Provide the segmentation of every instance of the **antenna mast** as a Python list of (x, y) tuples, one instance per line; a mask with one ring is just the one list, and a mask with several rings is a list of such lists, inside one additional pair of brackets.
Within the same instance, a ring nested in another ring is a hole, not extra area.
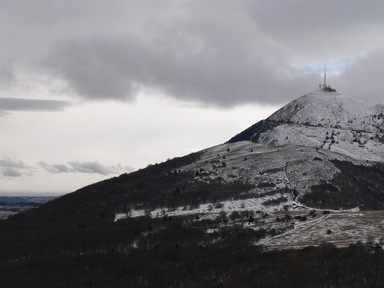
[(328, 87), (326, 85), (326, 63), (324, 66), (324, 79), (323, 88), (324, 88)]
[[(327, 81), (327, 77), (326, 73), (327, 73), (326, 67), (327, 68), (325, 63), (324, 66), (324, 81), (323, 86), (321, 90), (325, 92), (330, 92), (337, 93), (336, 89), (332, 88), (331, 86), (327, 86), (326, 79)], [(321, 84), (320, 85), (321, 87)]]

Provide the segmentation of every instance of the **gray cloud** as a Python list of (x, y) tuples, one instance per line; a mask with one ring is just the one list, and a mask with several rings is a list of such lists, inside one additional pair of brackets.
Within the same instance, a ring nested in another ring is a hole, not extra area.
[(384, 103), (383, 92), (384, 91), (382, 83), (382, 70), (384, 66), (384, 49), (380, 49), (375, 51), (364, 57), (362, 57), (344, 73), (335, 79), (335, 84), (342, 88), (344, 93), (363, 99), (369, 99)]
[(10, 85), (14, 82), (15, 78), (13, 67), (12, 63), (3, 59), (0, 58), (0, 83), (2, 86), (6, 86), (6, 87)]
[(0, 114), (2, 110), (3, 111), (53, 111), (62, 110), (67, 107), (71, 105), (71, 103), (67, 101), (50, 100), (38, 99), (33, 99), (11, 98), (0, 98)]
[(49, 164), (43, 161), (40, 161), (39, 164), (42, 167), (48, 172), (53, 173), (66, 173), (73, 172), (73, 170), (69, 167), (63, 164)]
[(4, 168), (2, 172), (2, 175), (6, 177), (20, 177), (24, 175), (24, 174), (21, 170), (14, 168)]
[(193, 20), (181, 20), (173, 25), (158, 28), (155, 38), (149, 39), (130, 34), (106, 36), (100, 35), (83, 39), (73, 39), (57, 46), (54, 50), (54, 54), (47, 60), (48, 65), (57, 75), (61, 75), (71, 86), (75, 92), (90, 99), (131, 99), (142, 89), (158, 90), (174, 97), (227, 106), (244, 102), (277, 102), (286, 97), (284, 91), (293, 91), (298, 93), (302, 88), (298, 83), (311, 83), (315, 79), (314, 75), (300, 75), (291, 68), (287, 58), (286, 51), (274, 43), (270, 42), (252, 22), (243, 20), (241, 11), (233, 10), (231, 5), (227, 4), (218, 21), (213, 21), (211, 13), (194, 11)]
[(2, 158), (4, 159), (0, 159), (0, 175), (4, 177), (20, 177), (26, 175), (31, 175), (31, 172), (32, 168), (28, 166), (23, 162), (19, 160), (6, 157)]
[(38, 164), (48, 172), (57, 174), (62, 173), (78, 173), (97, 174), (104, 175), (115, 174), (119, 174), (133, 171), (133, 169), (127, 166), (123, 166), (119, 164), (114, 166), (107, 166), (100, 163), (96, 161), (92, 162), (83, 162), (73, 161), (66, 164), (49, 164), (43, 161)]
[(373, 49), (378, 45), (382, 46), (382, 42), (378, 36), (384, 29), (384, 20), (382, 16), (384, 12), (384, 3), (379, 0), (374, 0), (364, 3), (358, 0), (354, 0), (334, 1), (330, 0), (318, 1), (296, 0), (290, 1), (253, 1), (249, 0), (247, 4), (247, 10), (259, 27), (268, 35), (286, 47), (295, 51), (296, 57), (315, 57), (326, 60), (329, 56), (330, 58), (339, 57), (346, 57), (367, 52)]
[(73, 161), (75, 162), (70, 162), (68, 163), (72, 170), (76, 172), (83, 173), (89, 173), (93, 174), (94, 173), (104, 175), (113, 174), (117, 172), (111, 169), (112, 168), (103, 165), (96, 161), (94, 162), (81, 162)]
[[(281, 2), (266, 0), (250, 1), (215, 0), (211, 1), (195, 0), (165, 0), (160, 3), (156, 0), (140, 1), (117, 1), (87, 0), (79, 2), (73, 0), (51, 1), (37, 0), (30, 3), (16, 1), (0, 3), (0, 35), (3, 45), (0, 58), (7, 81), (14, 81), (11, 72), (22, 70), (26, 73), (41, 73), (64, 81), (72, 92), (83, 98), (95, 100), (102, 99), (133, 100), (141, 90), (157, 91), (176, 98), (223, 106), (228, 106), (250, 102), (275, 103), (286, 101), (316, 87), (320, 77), (312, 72), (294, 69), (296, 62), (319, 61), (360, 57), (364, 55), (381, 57), (372, 50), (382, 48), (381, 33), (384, 29), (383, 2), (378, 0), (364, 2), (356, 0), (326, 1), (297, 0)], [(368, 82), (352, 83), (363, 87)], [(356, 65), (365, 63), (357, 60)], [(349, 69), (358, 69), (357, 65)]]

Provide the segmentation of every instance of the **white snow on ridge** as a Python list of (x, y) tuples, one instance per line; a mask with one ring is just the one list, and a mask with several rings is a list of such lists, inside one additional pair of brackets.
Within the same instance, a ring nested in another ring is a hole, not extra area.
[(276, 211), (309, 209), (296, 201), (293, 191), (299, 191), (301, 195), (309, 191), (311, 186), (330, 181), (339, 170), (334, 165), (331, 160), (345, 160), (359, 164), (367, 163), (352, 159), (345, 155), (326, 150), (304, 147), (287, 145), (279, 147), (271, 147), (247, 141), (233, 143), (224, 144), (205, 149), (199, 160), (180, 169), (195, 175), (195, 181), (211, 182), (216, 181), (227, 183), (239, 182), (254, 185), (253, 189), (240, 193), (242, 200), (230, 199), (216, 203), (201, 203), (198, 208), (180, 207), (174, 209), (163, 207), (149, 211), (138, 209), (133, 209), (128, 213), (118, 213), (115, 217), (115, 221), (129, 217), (133, 218), (147, 215), (154, 218), (166, 216), (178, 216), (198, 214), (205, 214), (215, 217), (222, 212), (230, 213), (234, 211), (258, 211), (269, 213)]
[(339, 94), (335, 95), (331, 93), (327, 93), (316, 91), (303, 96), (291, 102), (276, 112), (267, 119), (271, 120), (288, 122), (298, 124), (303, 124), (308, 123), (315, 126), (321, 124), (324, 126), (329, 127), (337, 125), (343, 128), (349, 128), (357, 130), (365, 127), (369, 129), (370, 124), (361, 122), (369, 119), (371, 115), (378, 114), (384, 112), (380, 105), (374, 105), (363, 100)]
[(262, 134), (259, 141), (266, 144), (275, 146), (286, 145), (298, 145), (303, 146), (316, 147), (344, 154), (355, 159), (382, 162), (384, 161), (384, 144), (374, 139), (376, 135), (375, 133), (367, 132), (358, 132), (351, 130), (307, 126), (292, 124), (283, 124), (267, 132)]
[(329, 214), (312, 220), (299, 223), (295, 223), (294, 229), (273, 237), (268, 237), (254, 244), (261, 245), (267, 250), (278, 249), (300, 249), (309, 246), (318, 246), (325, 242), (334, 244), (338, 247), (346, 247), (352, 243), (361, 242), (369, 242), (376, 243), (384, 247), (384, 238), (382, 232), (384, 228), (384, 223), (382, 220), (384, 217), (384, 211), (361, 212), (357, 213), (343, 211)]
[(282, 211), (284, 205), (288, 205), (292, 207), (296, 207), (297, 210), (303, 209), (307, 210), (307, 208), (292, 200), (286, 200), (288, 201), (277, 205), (265, 205), (264, 202), (286, 196), (284, 194), (283, 195), (265, 196), (265, 197), (236, 200), (230, 200), (213, 203), (208, 203), (200, 204), (198, 208), (185, 207), (171, 208), (160, 208), (145, 212), (143, 209), (135, 210), (134, 209), (127, 213), (119, 213), (115, 215), (115, 221), (128, 218), (142, 217), (146, 215), (152, 218), (158, 218), (166, 216), (185, 216), (198, 214), (201, 215), (211, 215), (209, 216), (215, 218), (223, 212), (229, 214), (235, 211), (239, 212), (246, 211), (257, 211), (265, 213), (270, 213), (276, 211)]
[[(340, 172), (330, 161), (335, 159), (351, 161), (356, 161), (345, 155), (326, 150), (309, 147), (304, 147), (287, 145), (276, 147), (270, 147), (243, 140), (242, 142), (231, 143), (219, 145), (205, 150), (200, 159), (191, 164), (184, 167), (183, 170), (190, 171), (204, 171), (197, 179), (204, 181), (216, 180), (219, 179), (225, 182), (233, 182), (238, 181), (265, 187), (264, 189), (258, 189), (264, 191), (288, 188), (293, 189), (300, 189), (304, 186), (319, 184), (319, 180), (324, 181), (331, 180), (336, 172)], [(205, 171), (208, 176), (203, 176)], [(268, 190), (267, 183), (271, 186)]]
[(257, 142), (271, 146), (296, 145), (314, 147), (325, 149), (344, 154), (355, 159), (384, 162), (384, 106), (380, 104), (374, 105), (360, 99), (353, 98), (338, 94), (318, 91), (305, 95), (291, 102), (270, 116), (268, 120), (282, 123), (268, 131), (261, 134)]

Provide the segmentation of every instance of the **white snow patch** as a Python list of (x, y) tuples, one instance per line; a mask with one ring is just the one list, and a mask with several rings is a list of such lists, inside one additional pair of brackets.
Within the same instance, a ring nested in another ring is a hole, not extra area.
[(287, 202), (281, 203), (277, 205), (270, 205), (270, 206), (263, 204), (264, 202), (279, 198), (285, 195), (278, 195), (270, 196), (240, 200), (230, 200), (213, 203), (209, 203), (201, 204), (198, 208), (190, 209), (185, 209), (185, 207), (171, 208), (160, 208), (149, 211), (141, 210), (132, 210), (128, 213), (119, 213), (115, 215), (115, 221), (130, 218), (143, 217), (141, 216), (147, 215), (153, 218), (160, 218), (166, 216), (185, 216), (198, 214), (207, 216), (209, 215), (214, 218), (218, 217), (222, 211), (229, 214), (235, 211), (241, 212), (244, 211), (258, 211), (266, 213), (270, 213), (276, 211), (280, 211), (284, 210), (284, 205), (287, 205), (291, 207), (303, 207), (298, 203), (287, 199)]
[(384, 218), (384, 211), (363, 212), (355, 213), (348, 211), (340, 211), (307, 221), (295, 223), (295, 228), (277, 236), (266, 238), (254, 243), (257, 245), (262, 245), (267, 249), (298, 249), (309, 246), (318, 246), (325, 242), (332, 243), (339, 247), (344, 247), (359, 241), (363, 242), (374, 241), (378, 242), (383, 240), (383, 236), (382, 232), (384, 228), (384, 223), (380, 220)]

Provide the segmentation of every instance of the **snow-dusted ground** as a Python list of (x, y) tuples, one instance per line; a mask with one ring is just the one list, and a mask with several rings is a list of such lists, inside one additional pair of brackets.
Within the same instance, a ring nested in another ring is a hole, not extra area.
[(258, 188), (254, 191), (259, 194), (286, 188), (303, 192), (307, 192), (310, 186), (326, 182), (332, 179), (336, 172), (340, 172), (331, 161), (335, 159), (349, 161), (358, 164), (365, 164), (365, 162), (358, 161), (343, 154), (330, 151), (326, 149), (318, 149), (310, 147), (286, 145), (277, 147), (273, 147), (246, 141), (231, 143), (219, 145), (205, 150), (200, 159), (182, 169), (188, 171), (205, 171), (197, 179), (208, 182), (212, 180), (220, 179), (226, 182), (240, 181), (246, 183), (253, 184)]
[(340, 211), (342, 212), (333, 212), (330, 214), (317, 217), (312, 220), (294, 223), (295, 228), (280, 235), (263, 239), (255, 244), (262, 245), (267, 249), (288, 249), (293, 248), (297, 249), (309, 246), (318, 246), (325, 242), (334, 244), (339, 247), (344, 247), (359, 241), (363, 242), (375, 242), (384, 247), (384, 211), (362, 212)]
[(281, 124), (268, 131), (261, 134), (258, 140), (260, 143), (277, 146), (285, 145), (287, 144), (314, 147), (318, 147), (340, 153), (359, 160), (384, 161), (384, 106), (379, 104), (375, 105), (359, 99), (333, 93), (329, 93), (317, 91), (301, 97), (291, 102), (270, 116), (268, 120), (279, 122)]
[[(223, 211), (229, 215), (235, 211), (239, 212), (246, 211), (257, 211), (266, 213), (270, 213), (274, 211), (282, 211), (285, 204), (296, 209), (305, 209), (300, 204), (294, 201), (290, 200), (287, 201), (278, 205), (264, 205), (265, 202), (276, 198), (276, 196), (273, 197), (269, 196), (264, 197), (239, 200), (230, 200), (213, 203), (200, 204), (198, 208), (192, 209), (188, 207), (179, 207), (175, 209), (165, 208), (160, 208), (149, 211), (141, 210), (143, 209), (135, 210), (134, 209), (127, 213), (119, 213), (115, 215), (115, 221), (127, 218), (132, 218), (141, 217), (146, 215), (152, 218), (157, 218), (165, 216), (183, 216), (199, 214), (200, 215), (205, 215), (211, 218), (217, 218)], [(278, 196), (288, 196), (283, 193)]]
[(146, 215), (151, 217), (178, 216), (200, 214), (210, 215), (216, 218), (222, 211), (229, 213), (236, 211), (259, 211), (267, 213), (277, 211), (305, 209), (301, 203), (297, 202), (293, 191), (297, 191), (301, 195), (310, 191), (311, 186), (330, 181), (339, 170), (334, 165), (331, 161), (335, 159), (349, 161), (366, 166), (367, 162), (361, 162), (339, 153), (311, 147), (306, 147), (286, 145), (279, 147), (272, 147), (247, 141), (224, 144), (206, 149), (197, 161), (180, 169), (197, 175), (194, 180), (206, 182), (219, 181), (223, 183), (240, 182), (254, 185), (253, 189), (245, 191), (242, 200), (228, 199), (219, 203), (201, 203), (198, 208), (184, 207), (173, 208), (162, 207), (149, 211), (138, 209), (133, 209), (127, 213), (116, 213), (115, 221), (129, 217), (133, 218)]
[[(376, 241), (384, 244), (384, 212), (333, 211), (331, 214), (311, 216), (305, 222), (293, 219), (290, 223), (274, 221), (275, 217), (280, 215), (300, 213), (307, 216), (311, 208), (305, 207), (297, 201), (297, 194), (302, 195), (310, 191), (311, 186), (330, 182), (339, 171), (332, 161), (336, 159), (351, 162), (357, 165), (372, 165), (373, 161), (384, 162), (384, 106), (370, 104), (365, 101), (348, 97), (335, 93), (316, 91), (292, 101), (267, 119), (281, 123), (260, 135), (257, 143), (246, 141), (218, 145), (204, 150), (198, 160), (180, 169), (195, 176), (194, 181), (230, 183), (240, 182), (252, 185), (253, 189), (240, 193), (242, 200), (228, 199), (219, 203), (201, 203), (198, 208), (180, 207), (173, 209), (162, 207), (149, 211), (133, 209), (127, 213), (116, 213), (115, 221), (131, 217), (149, 216), (153, 218), (171, 216), (199, 215), (200, 219), (215, 219), (224, 213), (229, 216), (232, 212), (252, 211), (270, 215), (261, 226), (254, 225), (253, 229), (270, 229), (275, 227), (287, 232), (273, 237), (269, 237), (255, 243), (270, 249), (300, 248), (311, 245), (319, 245), (323, 242), (334, 243), (338, 246), (345, 246), (358, 241)], [(209, 228), (206, 233), (214, 231), (219, 228)], [(235, 224), (230, 221), (227, 225)]]
[(380, 161), (380, 162), (384, 161), (384, 144), (376, 139), (379, 132), (361, 131), (337, 128), (316, 127), (297, 124), (283, 124), (276, 127), (270, 131), (262, 134), (258, 141), (268, 145), (278, 146), (285, 145), (298, 145), (303, 146), (316, 147), (340, 153), (359, 160)]

